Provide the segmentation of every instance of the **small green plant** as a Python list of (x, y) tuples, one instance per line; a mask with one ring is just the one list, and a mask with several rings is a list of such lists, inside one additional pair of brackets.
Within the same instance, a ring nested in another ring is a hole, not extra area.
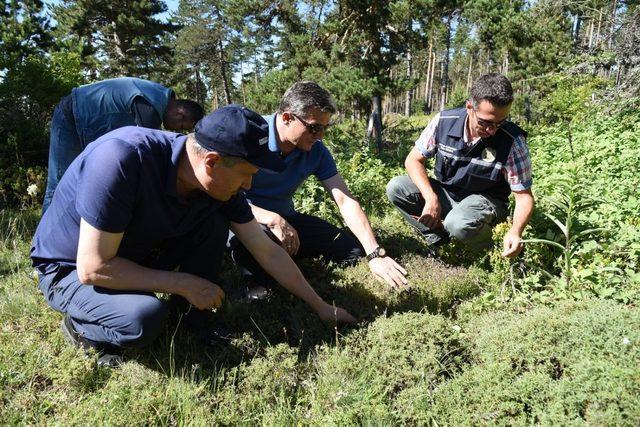
[[(577, 218), (579, 213), (587, 210), (602, 201), (580, 194), (580, 190), (583, 186), (580, 181), (579, 172), (574, 164), (568, 170), (568, 175), (557, 179), (558, 191), (556, 195), (547, 197), (546, 201), (560, 214), (557, 216), (547, 212), (542, 213), (555, 224), (561, 232), (559, 241), (551, 238), (536, 238), (524, 239), (522, 243), (539, 243), (559, 249), (561, 254), (561, 275), (567, 290), (571, 290), (573, 283), (573, 265), (576, 255), (588, 238), (606, 230), (602, 227), (581, 229), (581, 225)], [(540, 269), (551, 279), (555, 276), (543, 268)]]

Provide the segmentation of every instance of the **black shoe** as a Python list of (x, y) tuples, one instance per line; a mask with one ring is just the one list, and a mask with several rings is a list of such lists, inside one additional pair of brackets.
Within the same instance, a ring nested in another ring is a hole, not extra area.
[(79, 333), (74, 328), (69, 315), (65, 314), (65, 315), (61, 323), (61, 329), (65, 340), (74, 346), (81, 349), (87, 354), (92, 350), (96, 351), (98, 355), (97, 364), (102, 367), (117, 368), (123, 361), (122, 356), (119, 350), (115, 347), (98, 343), (90, 340), (84, 337)]
[(252, 275), (245, 275), (243, 279), (241, 286), (241, 299), (249, 302), (258, 301), (268, 300), (271, 296), (273, 292), (270, 287), (262, 284), (255, 281)]
[(227, 342), (231, 340), (233, 336), (224, 323), (216, 313), (204, 310), (199, 310), (192, 306), (184, 315), (182, 320), (184, 327), (188, 330), (203, 344), (207, 346), (211, 346), (221, 342)]

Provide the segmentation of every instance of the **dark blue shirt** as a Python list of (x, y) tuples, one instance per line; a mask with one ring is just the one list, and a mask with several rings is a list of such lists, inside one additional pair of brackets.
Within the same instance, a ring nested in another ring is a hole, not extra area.
[(246, 223), (254, 218), (243, 195), (238, 194), (226, 202), (217, 201), (204, 193), (188, 200), (178, 196), (176, 189), (178, 163), (185, 146), (186, 136), (174, 133), (136, 127), (123, 127), (108, 133), (89, 145), (74, 161), (66, 172), (57, 188), (50, 206), (44, 215), (36, 231), (30, 255), (35, 266), (48, 271), (47, 266), (58, 264), (75, 266), (78, 246), (80, 218), (99, 230), (114, 233), (125, 232), (117, 255), (144, 265), (144, 260), (167, 239), (178, 238), (193, 230), (204, 221), (211, 220), (216, 210), (235, 223)]
[[(271, 173), (260, 170), (253, 178), (251, 190), (247, 191), (247, 197), (251, 203), (257, 206), (282, 215), (291, 215), (295, 213), (293, 201), (293, 196), (297, 189), (312, 173), (321, 181), (331, 178), (338, 173), (334, 158), (326, 147), (321, 141), (316, 141), (309, 152), (295, 149), (284, 158), (286, 169), (280, 173)], [(275, 115), (264, 117), (269, 125), (269, 149), (273, 152), (279, 152), (276, 134)]]

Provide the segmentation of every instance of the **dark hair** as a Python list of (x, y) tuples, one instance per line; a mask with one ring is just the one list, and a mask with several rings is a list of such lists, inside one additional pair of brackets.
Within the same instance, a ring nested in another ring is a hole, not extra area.
[(490, 73), (479, 76), (474, 82), (471, 89), (470, 94), (475, 109), (483, 101), (489, 101), (493, 106), (500, 107), (504, 107), (510, 105), (513, 100), (513, 91), (511, 83), (504, 75), (497, 73)]
[(198, 103), (194, 101), (186, 99), (176, 99), (175, 102), (176, 107), (183, 110), (185, 118), (186, 119), (195, 123), (202, 119), (204, 115), (204, 110), (202, 106)]
[(302, 116), (306, 116), (310, 109), (316, 108), (322, 112), (333, 114), (337, 111), (336, 107), (331, 98), (330, 94), (326, 90), (316, 83), (311, 81), (301, 81), (292, 85), (284, 94), (278, 109), (279, 114), (288, 111), (294, 114)]

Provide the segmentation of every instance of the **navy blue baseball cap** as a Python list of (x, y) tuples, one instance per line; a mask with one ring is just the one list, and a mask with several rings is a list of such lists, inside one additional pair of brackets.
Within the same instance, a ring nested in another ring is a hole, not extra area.
[(260, 169), (272, 172), (282, 172), (287, 166), (278, 154), (270, 151), (268, 146), (269, 134), (269, 127), (263, 117), (241, 105), (231, 104), (218, 109), (202, 118), (195, 126), (195, 139), (204, 149), (217, 152), (224, 156), (230, 156), (242, 158)]

